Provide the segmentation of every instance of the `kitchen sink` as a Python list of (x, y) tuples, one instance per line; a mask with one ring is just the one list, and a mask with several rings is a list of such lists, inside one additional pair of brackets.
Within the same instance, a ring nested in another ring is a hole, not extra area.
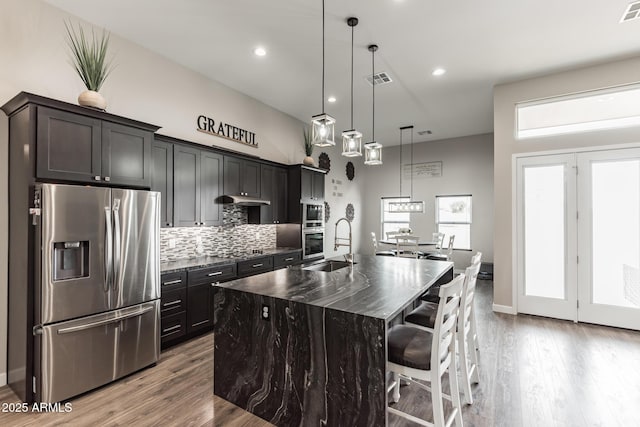
[[(330, 272), (334, 271), (350, 266), (351, 264), (350, 262), (333, 260), (328, 260), (330, 261), (325, 261), (303, 267), (304, 270), (321, 271), (326, 272)], [(356, 262), (352, 264), (357, 264)]]

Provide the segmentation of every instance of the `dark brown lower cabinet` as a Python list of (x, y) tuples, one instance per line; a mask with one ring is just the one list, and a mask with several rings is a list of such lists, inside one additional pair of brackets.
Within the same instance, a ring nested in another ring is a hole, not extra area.
[(213, 325), (213, 285), (207, 284), (196, 285), (188, 287), (187, 298), (187, 332), (190, 333), (203, 329), (211, 328)]

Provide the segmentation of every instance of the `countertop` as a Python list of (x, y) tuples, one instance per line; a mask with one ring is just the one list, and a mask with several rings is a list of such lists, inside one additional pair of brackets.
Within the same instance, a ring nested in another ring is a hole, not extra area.
[[(347, 267), (331, 272), (305, 270), (298, 266), (222, 283), (218, 287), (314, 305), (381, 319), (390, 320), (398, 314), (408, 303), (421, 295), (442, 276), (454, 266), (451, 262), (355, 254), (354, 267)], [(344, 260), (341, 256), (333, 260)]]
[(265, 256), (289, 253), (302, 250), (299, 248), (279, 247), (275, 248), (265, 249), (260, 253), (245, 254), (237, 256), (224, 257), (212, 256), (203, 256), (164, 262), (160, 263), (160, 269), (161, 273), (168, 273), (181, 271), (194, 268), (206, 267), (220, 265), (229, 264)]

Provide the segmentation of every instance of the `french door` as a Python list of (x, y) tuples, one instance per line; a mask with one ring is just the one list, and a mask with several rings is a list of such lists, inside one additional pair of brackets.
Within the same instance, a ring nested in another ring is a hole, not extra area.
[(621, 149), (570, 154), (531, 157), (518, 159), (517, 172), (518, 312), (640, 330), (640, 149)]

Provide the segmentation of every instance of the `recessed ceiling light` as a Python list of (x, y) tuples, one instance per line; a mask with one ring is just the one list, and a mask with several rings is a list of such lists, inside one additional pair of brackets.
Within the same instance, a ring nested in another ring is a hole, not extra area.
[(329, 103), (333, 103), (336, 102), (336, 98), (334, 96), (330, 96), (327, 100)]
[(446, 73), (446, 70), (443, 68), (437, 68), (433, 70), (432, 73), (433, 76), (440, 76)]
[(253, 50), (255, 51), (253, 51), (256, 56), (265, 56), (267, 52), (266, 51), (263, 47), (258, 47)]

